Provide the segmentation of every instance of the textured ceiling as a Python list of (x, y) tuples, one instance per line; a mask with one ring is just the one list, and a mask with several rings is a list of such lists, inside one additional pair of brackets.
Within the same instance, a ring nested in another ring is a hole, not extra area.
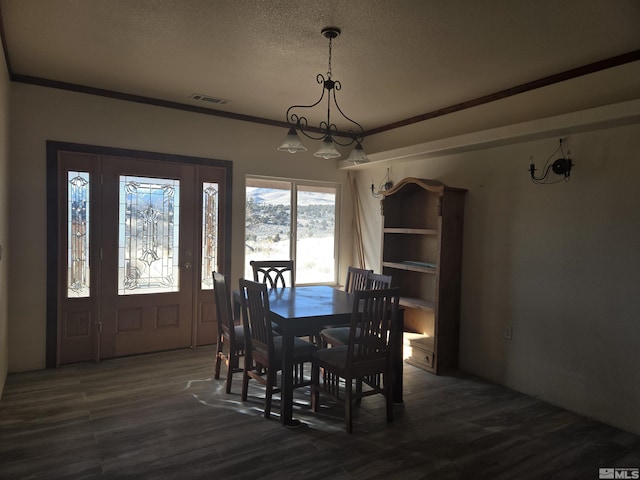
[[(28, 76), (281, 121), (289, 104), (312, 104), (321, 93), (315, 75), (327, 72), (328, 41), (319, 34), (323, 26), (338, 26), (343, 32), (333, 45), (333, 75), (343, 86), (338, 95), (343, 110), (368, 130), (504, 90), (518, 85), (640, 49), (640, 2), (636, 0), (327, 0), (323, 2), (283, 0), (0, 0), (6, 53), (13, 76)], [(230, 100), (227, 105), (215, 106), (189, 99), (194, 92)]]

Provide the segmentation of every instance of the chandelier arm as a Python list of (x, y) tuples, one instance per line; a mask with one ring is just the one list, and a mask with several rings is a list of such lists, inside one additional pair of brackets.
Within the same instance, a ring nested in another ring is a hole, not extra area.
[(310, 133), (309, 134), (307, 130), (300, 128), (299, 129), (299, 130), (302, 134), (308, 138), (315, 140), (322, 140), (326, 137), (325, 133), (321, 133), (317, 135), (317, 136)]
[[(358, 139), (361, 135), (351, 129), (347, 132), (337, 132), (333, 137), (332, 135), (333, 142), (341, 146), (347, 147), (355, 143), (359, 143), (362, 141)], [(342, 142), (336, 139), (340, 137), (345, 137), (351, 139), (348, 141)]]
[(333, 123), (329, 124), (325, 121), (321, 121), (319, 125), (320, 125), (320, 129), (324, 132), (325, 135), (330, 135), (332, 136), (338, 134), (337, 126)]
[[(324, 87), (325, 78), (320, 72), (316, 77), (316, 83), (323, 85), (320, 97), (316, 102), (309, 105), (291, 105), (287, 110), (287, 123), (292, 127), (300, 131), (304, 136), (312, 139), (313, 140), (322, 140), (325, 136), (325, 132), (320, 132), (316, 129), (309, 127), (307, 119), (305, 116), (292, 113), (291, 110), (302, 108), (313, 108), (321, 102), (324, 97), (325, 88)], [(319, 133), (318, 136), (307, 133), (310, 131), (315, 131)]]
[[(333, 99), (337, 109), (343, 117), (355, 125), (359, 128), (359, 132), (353, 132), (353, 138), (351, 142), (345, 145), (350, 145), (355, 142), (359, 143), (363, 141), (364, 137), (364, 130), (361, 124), (352, 119), (345, 114), (340, 107), (335, 92), (341, 88), (340, 83), (336, 81), (336, 88), (333, 92)], [(351, 129), (348, 133), (352, 133)]]
[[(289, 117), (291, 121), (289, 122), (292, 127), (296, 130), (302, 133), (307, 137), (314, 140), (320, 140), (324, 138), (324, 132), (317, 132), (321, 135), (317, 136), (307, 133), (308, 125), (308, 119), (304, 116), (300, 116), (294, 113), (292, 113)], [(291, 124), (295, 123), (295, 127)], [(314, 131), (313, 129), (309, 131)]]

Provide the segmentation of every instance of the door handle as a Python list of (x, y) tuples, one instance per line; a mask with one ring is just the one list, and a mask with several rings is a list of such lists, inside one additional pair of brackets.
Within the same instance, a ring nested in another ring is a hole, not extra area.
[(184, 268), (187, 270), (191, 269), (191, 264), (190, 262), (186, 262), (184, 265)]

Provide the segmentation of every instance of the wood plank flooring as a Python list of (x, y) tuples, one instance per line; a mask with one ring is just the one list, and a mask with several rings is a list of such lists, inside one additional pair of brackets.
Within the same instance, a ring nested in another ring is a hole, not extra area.
[(288, 430), (278, 422), (279, 401), (274, 400), (274, 414), (269, 421), (262, 417), (264, 391), (253, 382), (247, 403), (240, 402), (241, 375), (235, 376), (231, 395), (224, 394), (224, 379), (213, 380), (214, 349), (208, 347), (111, 360), (96, 364), (78, 364), (51, 370), (9, 375), (0, 404), (0, 479), (225, 479), (423, 479), (598, 479), (598, 467), (640, 467), (640, 437), (633, 435), (507, 389), (464, 375), (438, 377), (405, 364), (404, 405), (396, 407), (394, 423), (386, 424), (382, 396), (365, 397), (356, 414), (353, 436), (345, 434), (342, 405), (323, 400), (323, 411), (316, 415), (309, 410), (309, 389), (297, 389), (294, 416), (305, 423), (300, 429)]

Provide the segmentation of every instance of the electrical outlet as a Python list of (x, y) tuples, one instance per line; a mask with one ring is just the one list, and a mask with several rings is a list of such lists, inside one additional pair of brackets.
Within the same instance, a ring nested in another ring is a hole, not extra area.
[(513, 332), (511, 327), (505, 327), (504, 332), (504, 338), (508, 340), (511, 340), (512, 338)]

